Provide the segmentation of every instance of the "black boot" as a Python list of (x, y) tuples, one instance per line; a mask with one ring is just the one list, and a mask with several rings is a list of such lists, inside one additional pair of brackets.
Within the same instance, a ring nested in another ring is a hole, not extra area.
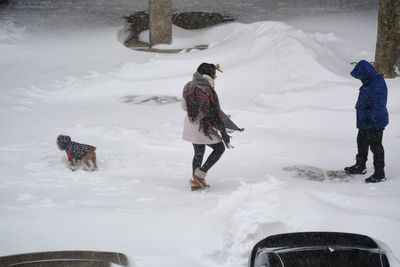
[(375, 171), (373, 175), (366, 179), (365, 180), (366, 183), (376, 183), (386, 181), (385, 175), (384, 171)]
[(367, 172), (365, 164), (356, 163), (355, 165), (349, 167), (345, 167), (344, 170), (347, 174), (365, 174)]

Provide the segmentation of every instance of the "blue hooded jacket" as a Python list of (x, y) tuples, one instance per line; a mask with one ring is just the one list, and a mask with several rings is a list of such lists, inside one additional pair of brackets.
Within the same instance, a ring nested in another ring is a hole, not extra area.
[(354, 78), (361, 80), (363, 85), (360, 88), (358, 99), (356, 104), (357, 122), (357, 128), (361, 130), (383, 130), (388, 124), (388, 112), (386, 107), (387, 101), (387, 87), (383, 76), (378, 73), (370, 63), (362, 59), (355, 67), (351, 73)]

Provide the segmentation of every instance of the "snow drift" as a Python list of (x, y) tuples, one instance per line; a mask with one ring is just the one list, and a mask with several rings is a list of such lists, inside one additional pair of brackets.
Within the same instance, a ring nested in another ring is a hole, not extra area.
[[(283, 168), (295, 165), (310, 165), (326, 168), (340, 169), (346, 164), (352, 163), (355, 152), (354, 106), (359, 83), (348, 76), (351, 69), (349, 54), (358, 55), (333, 33), (307, 32), (279, 22), (268, 21), (249, 24), (234, 23), (192, 32), (174, 28), (174, 45), (191, 46), (193, 33), (197, 42), (209, 44), (210, 49), (172, 55), (150, 54), (126, 49), (117, 39), (115, 27), (47, 35), (39, 40), (22, 31), (20, 38), (28, 38), (30, 42), (15, 42), (9, 36), (15, 29), (11, 26), (1, 27), (2, 49), (1, 79), (4, 86), (1, 92), (0, 130), (0, 210), (2, 217), (0, 224), (0, 254), (5, 255), (32, 251), (82, 249), (119, 251), (125, 253), (140, 266), (153, 266), (161, 263), (165, 266), (244, 266), (252, 245), (267, 235), (293, 231), (344, 231), (370, 235), (390, 247), (394, 257), (400, 258), (399, 230), (400, 226), (398, 189), (400, 168), (395, 164), (400, 127), (392, 125), (385, 134), (387, 151), (388, 181), (377, 185), (365, 185), (361, 176), (343, 182), (318, 182), (295, 178)], [(166, 99), (179, 99), (183, 87), (201, 62), (220, 63), (224, 71), (215, 82), (222, 107), (245, 132), (234, 136), (232, 143), (237, 147), (227, 152), (208, 175), (212, 190), (204, 194), (188, 191), (192, 147), (181, 139), (183, 112), (176, 101), (139, 103), (125, 99), (150, 99), (155, 96), (162, 96)], [(70, 172), (65, 165), (65, 155), (55, 147), (55, 139), (58, 134), (67, 134), (76, 141), (97, 146), (99, 172)], [(389, 102), (391, 121), (398, 120), (398, 104)], [(391, 99), (399, 99), (399, 92), (391, 90)], [(388, 86), (398, 86), (397, 80)]]

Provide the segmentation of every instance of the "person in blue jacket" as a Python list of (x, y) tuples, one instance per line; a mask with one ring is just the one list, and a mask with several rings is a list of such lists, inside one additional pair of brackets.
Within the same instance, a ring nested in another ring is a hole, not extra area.
[(383, 131), (388, 124), (388, 112), (386, 107), (387, 101), (387, 87), (383, 76), (377, 72), (371, 64), (364, 60), (360, 60), (350, 74), (355, 78), (361, 80), (362, 84), (359, 90), (359, 94), (356, 106), (357, 127), (358, 129), (357, 142), (358, 152), (356, 156), (356, 161), (355, 165), (344, 168), (345, 172), (349, 174), (366, 174), (366, 165), (369, 149), (370, 148), (373, 154), (374, 174), (365, 180), (366, 183), (374, 183), (381, 182), (386, 180), (384, 169), (385, 165), (384, 156), (384, 148), (382, 144)]

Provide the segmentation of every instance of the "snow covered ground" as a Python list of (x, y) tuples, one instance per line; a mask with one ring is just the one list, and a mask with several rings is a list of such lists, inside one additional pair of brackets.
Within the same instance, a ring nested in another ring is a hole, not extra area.
[[(122, 26), (43, 32), (33, 32), (2, 20), (0, 29), (0, 255), (52, 250), (104, 250), (124, 252), (138, 267), (157, 266), (245, 266), (250, 249), (259, 240), (269, 235), (294, 231), (340, 231), (367, 234), (390, 248), (392, 265), (399, 266), (400, 252), (400, 180), (399, 149), (400, 79), (388, 80), (390, 124), (384, 134), (387, 182), (377, 184), (365, 184), (364, 179), (373, 172), (371, 159), (368, 163), (368, 174), (342, 180), (338, 179), (319, 181), (307, 179), (284, 169), (295, 166), (311, 166), (331, 170), (339, 170), (353, 163), (356, 151), (355, 104), (361, 82), (350, 77), (351, 62), (362, 59), (373, 60), (376, 30), (376, 12), (350, 12), (288, 19), (284, 22), (263, 21), (246, 24), (233, 23), (195, 32), (198, 42), (209, 44), (209, 50), (175, 54), (153, 54), (129, 50), (118, 41), (117, 35)], [(222, 107), (245, 132), (233, 134), (232, 144), (236, 147), (226, 152), (207, 177), (213, 188), (206, 193), (190, 192), (188, 185), (191, 170), (192, 146), (181, 139), (184, 114), (175, 98), (180, 98), (182, 88), (201, 62), (221, 63), (224, 73), (215, 81)], [(68, 134), (76, 141), (97, 146), (98, 172), (70, 171), (66, 166), (66, 155), (55, 146), (57, 134)], [(174, 45), (192, 45), (192, 33), (174, 27)], [(139, 101), (159, 95), (173, 101), (161, 104)]]

